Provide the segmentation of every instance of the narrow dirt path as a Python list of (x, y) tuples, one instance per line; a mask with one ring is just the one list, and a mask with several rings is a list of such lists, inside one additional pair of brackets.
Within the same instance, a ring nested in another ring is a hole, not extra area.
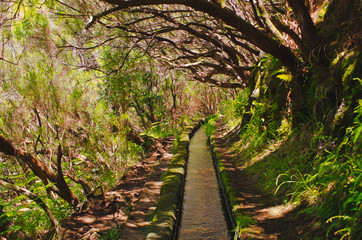
[(162, 186), (161, 176), (167, 169), (172, 156), (169, 152), (173, 140), (169, 139), (163, 142), (163, 146), (159, 146), (145, 159), (130, 168), (128, 172), (114, 189), (106, 193), (104, 198), (93, 199), (85, 210), (75, 214), (62, 222), (62, 234), (61, 239), (88, 239), (93, 240), (97, 239), (108, 230), (114, 229), (117, 235), (121, 235), (121, 239), (144, 239), (144, 230), (150, 223), (152, 211), (156, 208), (160, 190)]
[(147, 181), (144, 186), (140, 193), (140, 196), (138, 200), (128, 218), (125, 223), (124, 230), (122, 234), (120, 239), (124, 239), (141, 240), (145, 239), (147, 227), (151, 224), (152, 216), (156, 208), (158, 200), (160, 195), (160, 191), (163, 184), (162, 175), (167, 169), (169, 165), (171, 159), (173, 155), (171, 154), (165, 153), (157, 166), (155, 166), (155, 170), (148, 176)]
[(214, 135), (215, 143), (217, 152), (221, 154), (221, 161), (229, 177), (232, 181), (231, 184), (239, 203), (238, 207), (242, 209), (242, 212), (253, 219), (254, 223), (247, 228), (241, 233), (241, 239), (275, 239), (296, 240), (302, 239), (300, 235), (310, 230), (311, 223), (301, 215), (297, 215), (298, 209), (288, 204), (281, 204), (276, 200), (272, 194), (264, 193), (257, 189), (249, 176), (244, 172), (236, 167), (237, 154), (229, 150), (233, 143), (239, 140), (237, 128), (232, 132), (227, 132), (222, 121), (219, 121), (216, 125), (217, 129)]

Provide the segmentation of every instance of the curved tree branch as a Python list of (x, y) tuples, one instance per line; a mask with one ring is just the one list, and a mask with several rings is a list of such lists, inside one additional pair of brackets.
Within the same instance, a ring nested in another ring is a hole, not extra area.
[(58, 189), (57, 194), (69, 203), (71, 204), (80, 202), (74, 194), (66, 183), (62, 175), (61, 170), (61, 155), (60, 153), (60, 157), (58, 151), (58, 174), (55, 173), (48, 168), (46, 166), (41, 160), (37, 158), (32, 156), (31, 154), (15, 148), (10, 142), (0, 135), (0, 151), (8, 155), (17, 157), (18, 158), (25, 162), (34, 173), (37, 176), (43, 181), (44, 185), (48, 185), (48, 181), (53, 182)]
[(223, 8), (217, 4), (204, 0), (130, 0), (106, 0), (106, 2), (117, 5), (117, 10), (125, 9), (130, 7), (143, 6), (166, 4), (175, 4), (187, 6), (199, 11), (206, 13), (215, 18), (222, 20), (226, 24), (234, 28), (243, 34), (247, 40), (263, 51), (268, 53), (279, 59), (286, 67), (293, 71), (297, 69), (300, 62), (289, 48), (283, 45), (277, 41), (269, 37), (251, 24), (240, 17), (234, 12), (227, 8)]
[(299, 25), (301, 30), (302, 38), (311, 49), (312, 50), (317, 45), (319, 38), (314, 24), (309, 13), (307, 8), (304, 3), (304, 1), (298, 0), (286, 0), (289, 5), (292, 9), (296, 17), (296, 19)]

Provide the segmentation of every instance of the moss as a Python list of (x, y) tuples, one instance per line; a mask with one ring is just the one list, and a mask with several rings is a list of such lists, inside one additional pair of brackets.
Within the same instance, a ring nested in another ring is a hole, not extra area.
[(234, 221), (233, 226), (235, 233), (239, 233), (255, 222), (248, 216), (243, 213), (240, 208), (240, 202), (236, 195), (235, 189), (232, 186), (232, 180), (228, 174), (226, 168), (221, 160), (221, 153), (219, 152), (213, 139), (211, 139), (211, 145), (214, 153), (214, 157), (218, 168), (218, 172), (221, 182), (223, 189), (228, 199), (227, 199), (232, 209), (232, 217)]
[(318, 20), (317, 18), (316, 23), (323, 22), (324, 20), (324, 18), (328, 10), (328, 8), (331, 2), (329, 1), (325, 1), (321, 7), (318, 15)]
[(354, 52), (350, 52), (344, 59), (342, 62), (341, 71), (342, 69), (342, 81), (344, 84), (351, 81), (354, 75), (356, 68), (357, 64), (359, 60), (359, 54), (355, 54)]
[(244, 229), (255, 223), (256, 221), (251, 218), (251, 217), (244, 215), (240, 213), (237, 213), (236, 215), (237, 231), (240, 233)]
[(176, 153), (172, 159), (168, 170), (163, 177), (164, 183), (161, 189), (160, 197), (158, 203), (148, 234), (146, 238), (148, 240), (164, 239), (165, 240), (172, 239), (174, 232), (178, 209), (181, 200), (185, 171), (186, 163), (188, 156), (188, 147), (190, 142), (190, 138), (199, 126), (199, 122), (195, 122), (190, 126), (188, 127), (182, 132), (178, 142)]

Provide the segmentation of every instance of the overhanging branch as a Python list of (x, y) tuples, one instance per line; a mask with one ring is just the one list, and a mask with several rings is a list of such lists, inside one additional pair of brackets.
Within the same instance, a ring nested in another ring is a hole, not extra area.
[(125, 9), (130, 7), (154, 5), (167, 4), (183, 5), (208, 14), (213, 17), (221, 20), (226, 24), (234, 28), (245, 36), (248, 41), (260, 49), (272, 55), (277, 58), (287, 67), (291, 70), (296, 70), (300, 62), (289, 48), (283, 45), (279, 42), (269, 37), (244, 19), (236, 15), (236, 13), (227, 8), (223, 8), (216, 4), (205, 0), (162, 0), (106, 0), (106, 2), (117, 5), (120, 10)]

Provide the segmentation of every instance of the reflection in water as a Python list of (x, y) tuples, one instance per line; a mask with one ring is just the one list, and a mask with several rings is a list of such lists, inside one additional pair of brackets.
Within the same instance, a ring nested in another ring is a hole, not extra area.
[(183, 207), (181, 223), (178, 240), (220, 240), (229, 239), (226, 222), (222, 210), (221, 200), (219, 195), (218, 186), (215, 170), (213, 166), (211, 153), (209, 148), (206, 144), (206, 135), (203, 130), (199, 130), (191, 140), (185, 187)]

